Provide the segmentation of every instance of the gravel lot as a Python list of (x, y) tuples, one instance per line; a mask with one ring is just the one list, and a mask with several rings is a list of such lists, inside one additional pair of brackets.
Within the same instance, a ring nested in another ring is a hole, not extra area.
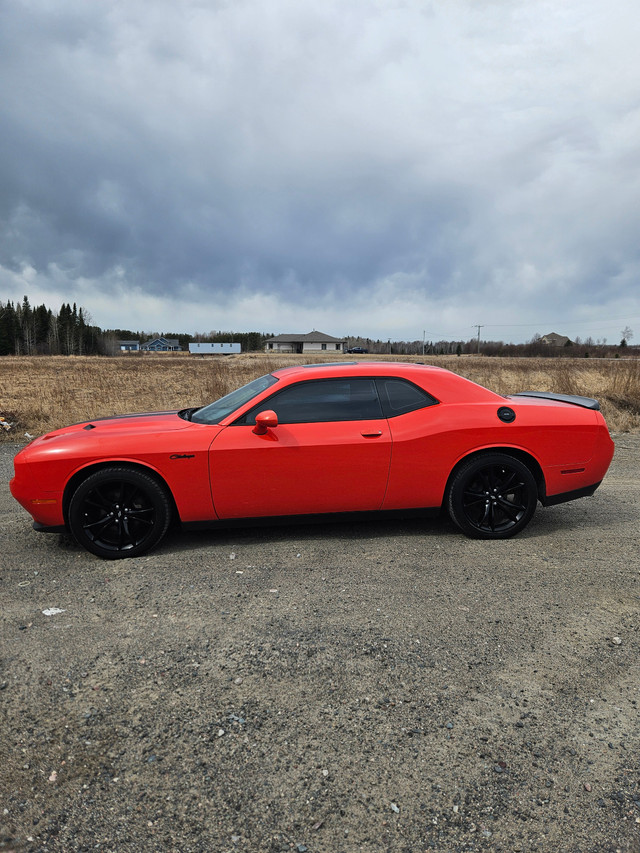
[(14, 447), (0, 444), (1, 651), (0, 698), (0, 851), (279, 851), (343, 853), (354, 851), (640, 851), (640, 743), (639, 602), (640, 436), (617, 436), (614, 466), (595, 497), (539, 511), (523, 535), (501, 544), (466, 540), (444, 519), (235, 530), (171, 536), (160, 550), (145, 558), (104, 563), (58, 537), (36, 534), (8, 490)]

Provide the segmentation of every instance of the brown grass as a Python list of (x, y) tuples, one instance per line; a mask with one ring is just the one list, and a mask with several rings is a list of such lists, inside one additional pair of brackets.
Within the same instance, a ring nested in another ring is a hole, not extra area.
[[(0, 358), (0, 415), (15, 425), (8, 432), (0, 428), (0, 440), (22, 439), (25, 432), (37, 435), (68, 424), (110, 414), (180, 408), (205, 404), (259, 376), (286, 365), (327, 361), (345, 360), (345, 356), (321, 357), (249, 353), (237, 356), (198, 358), (186, 354), (130, 355), (113, 358), (85, 357), (6, 357)], [(501, 394), (527, 390), (540, 390), (584, 395), (598, 398), (611, 432), (640, 432), (640, 360), (574, 359), (537, 359), (437, 356), (428, 358), (429, 363), (448, 368)], [(383, 357), (376, 360), (419, 361), (416, 357)]]

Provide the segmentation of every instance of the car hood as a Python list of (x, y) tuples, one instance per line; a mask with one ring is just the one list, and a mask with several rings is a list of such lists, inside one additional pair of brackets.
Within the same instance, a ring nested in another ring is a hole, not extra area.
[(94, 419), (56, 430), (34, 440), (28, 447), (33, 447), (53, 441), (87, 438), (106, 438), (116, 435), (121, 436), (148, 433), (158, 434), (183, 430), (189, 428), (191, 424), (179, 416), (177, 411), (145, 413), (111, 416)]

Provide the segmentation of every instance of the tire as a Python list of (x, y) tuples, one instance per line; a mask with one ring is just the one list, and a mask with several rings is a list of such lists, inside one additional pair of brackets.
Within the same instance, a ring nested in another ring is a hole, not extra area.
[(535, 512), (538, 497), (536, 481), (528, 467), (516, 458), (503, 453), (483, 453), (461, 465), (452, 478), (447, 495), (447, 505), (451, 519), (469, 538), (502, 539), (516, 535), (528, 524)]
[(150, 475), (132, 468), (111, 466), (91, 474), (79, 484), (71, 498), (68, 514), (68, 523), (72, 534), (79, 544), (97, 556), (106, 559), (119, 559), (139, 556), (159, 544), (167, 532), (171, 518), (171, 504), (166, 489)]

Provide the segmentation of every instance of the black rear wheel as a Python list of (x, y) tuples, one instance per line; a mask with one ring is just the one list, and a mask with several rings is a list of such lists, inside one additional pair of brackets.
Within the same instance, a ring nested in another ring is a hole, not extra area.
[(535, 480), (529, 468), (519, 460), (504, 453), (486, 453), (475, 457), (462, 465), (455, 474), (448, 489), (447, 503), (450, 516), (465, 534), (473, 538), (497, 539), (510, 537), (521, 531), (533, 517), (537, 502), (537, 488)]
[(150, 475), (131, 468), (110, 466), (87, 476), (76, 489), (69, 504), (68, 521), (72, 534), (81, 545), (94, 554), (105, 559), (118, 559), (137, 556), (150, 550), (165, 537), (171, 517), (171, 505), (166, 489)]

